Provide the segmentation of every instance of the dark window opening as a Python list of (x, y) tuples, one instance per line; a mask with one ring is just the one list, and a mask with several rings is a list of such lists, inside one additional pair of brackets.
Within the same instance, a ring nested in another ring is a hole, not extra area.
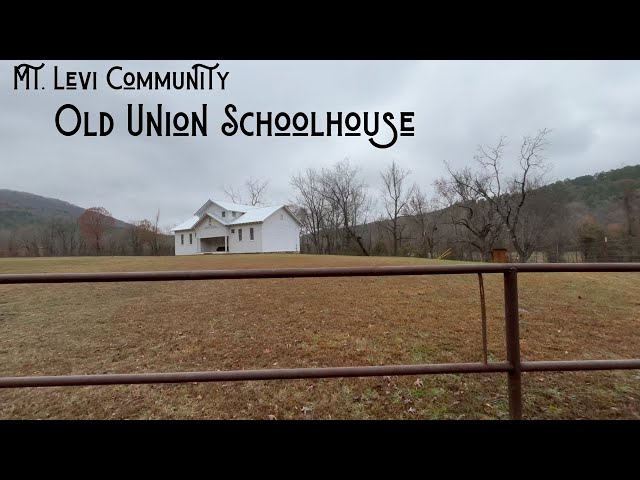
[(250, 228), (250, 240), (254, 240), (254, 229), (252, 228)]
[(181, 244), (184, 245), (184, 234), (181, 234)]
[(190, 232), (189, 237), (189, 243), (192, 244), (192, 239), (193, 241), (192, 235)]
[(224, 211), (222, 211), (222, 215), (221, 213), (222, 217), (224, 217), (226, 216), (226, 212)]
[(239, 241), (242, 241), (242, 229), (238, 229), (238, 237)]

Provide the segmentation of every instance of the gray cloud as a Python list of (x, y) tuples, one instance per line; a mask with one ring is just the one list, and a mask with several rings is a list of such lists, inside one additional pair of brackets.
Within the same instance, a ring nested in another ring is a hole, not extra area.
[[(416, 62), (394, 61), (220, 61), (220, 69), (230, 72), (226, 91), (112, 91), (100, 77), (97, 91), (52, 91), (52, 65), (59, 65), (62, 70), (98, 71), (103, 77), (110, 66), (118, 64), (131, 71), (187, 71), (195, 62), (115, 62), (47, 61), (42, 81), (47, 89), (36, 92), (13, 91), (13, 66), (23, 62), (0, 62), (0, 188), (10, 188), (62, 199), (85, 207), (101, 205), (123, 220), (151, 217), (160, 207), (164, 224), (172, 226), (190, 215), (209, 197), (223, 197), (220, 187), (225, 183), (240, 185), (248, 176), (270, 180), (269, 200), (282, 203), (293, 197), (287, 178), (304, 168), (328, 166), (346, 157), (360, 166), (374, 196), (379, 193), (379, 170), (394, 159), (413, 171), (413, 180), (430, 192), (433, 180), (443, 174), (443, 159), (458, 167), (470, 163), (478, 143), (493, 143), (504, 134), (515, 148), (522, 137), (544, 127), (553, 129), (548, 157), (554, 163), (551, 179), (562, 179), (637, 163), (640, 140), (640, 63), (636, 61), (434, 61)], [(224, 136), (219, 129), (224, 120), (224, 106), (233, 102), (240, 111), (331, 112), (415, 111), (415, 137), (401, 137), (391, 149), (377, 150), (364, 138), (331, 137), (303, 138)], [(203, 102), (209, 104), (209, 137), (130, 137), (125, 128), (126, 103), (143, 103), (150, 108), (161, 102), (170, 111), (197, 111)], [(104, 109), (114, 115), (116, 127), (108, 138), (63, 137), (54, 126), (55, 111), (66, 102), (93, 113)]]

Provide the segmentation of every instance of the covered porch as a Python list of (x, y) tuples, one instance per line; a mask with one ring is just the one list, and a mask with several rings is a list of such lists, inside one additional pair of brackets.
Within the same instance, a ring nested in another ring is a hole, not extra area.
[(228, 252), (228, 236), (221, 236), (217, 237), (201, 238), (200, 241), (200, 247), (199, 251), (202, 253), (215, 252)]

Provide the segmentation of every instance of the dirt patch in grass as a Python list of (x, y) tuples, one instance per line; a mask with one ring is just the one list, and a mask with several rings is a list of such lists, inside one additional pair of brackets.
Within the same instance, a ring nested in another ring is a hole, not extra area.
[[(0, 286), (0, 372), (1, 376), (184, 371), (368, 365), (434, 362), (471, 362), (481, 360), (481, 335), (477, 275), (436, 276), (244, 280)], [(507, 418), (506, 376), (496, 375), (455, 375), (200, 384), (10, 389), (0, 390), (0, 418), (276, 418), (280, 419), (331, 418), (379, 419), (392, 418)], [(519, 274), (522, 356), (526, 360), (638, 358), (640, 347), (640, 274), (568, 274)], [(636, 371), (522, 374), (526, 418), (640, 418), (640, 374)], [(214, 256), (0, 259), (0, 273), (137, 271), (429, 264), (426, 259), (292, 255), (218, 255)], [(490, 360), (505, 359), (502, 276), (485, 274)]]

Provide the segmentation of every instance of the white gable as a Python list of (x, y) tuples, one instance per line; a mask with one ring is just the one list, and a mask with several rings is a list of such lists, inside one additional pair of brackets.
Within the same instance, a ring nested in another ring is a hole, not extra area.
[(194, 227), (198, 226), (205, 219), (212, 219), (215, 223), (216, 224), (220, 226), (225, 226), (229, 223), (224, 219), (217, 216), (208, 212), (207, 211), (194, 225)]
[(199, 216), (199, 217), (209, 209), (212, 205), (216, 205), (223, 210), (228, 211), (234, 211), (238, 212), (243, 213), (256, 208), (260, 208), (254, 206), (241, 204), (237, 204), (230, 202), (228, 202), (208, 199), (198, 210), (194, 215)]

